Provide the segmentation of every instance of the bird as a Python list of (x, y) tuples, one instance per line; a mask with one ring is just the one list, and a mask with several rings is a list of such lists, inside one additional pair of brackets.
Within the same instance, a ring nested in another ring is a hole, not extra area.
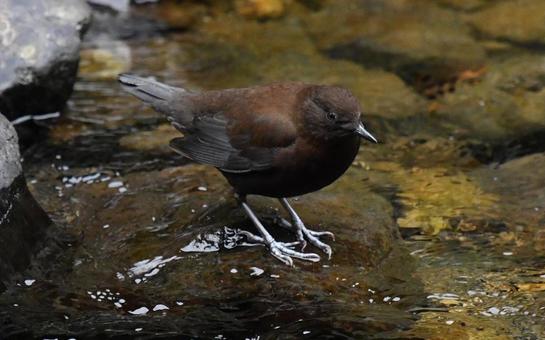
[[(162, 113), (183, 136), (170, 140), (170, 146), (174, 151), (195, 162), (216, 167), (234, 189), (234, 195), (240, 206), (255, 226), (260, 235), (256, 235), (247, 231), (242, 232), (249, 241), (264, 244), (273, 256), (287, 265), (293, 266), (293, 258), (305, 261), (318, 262), (322, 258), (316, 253), (304, 252), (307, 241), (330, 257), (333, 249), (319, 238), (324, 236), (334, 238), (333, 232), (325, 231), (315, 231), (308, 228), (290, 204), (288, 198), (314, 192), (332, 183), (348, 169), (357, 155), (362, 137), (377, 144), (377, 139), (367, 130), (361, 119), (362, 109), (356, 97), (346, 88), (330, 85), (316, 85), (299, 82), (281, 82), (242, 88), (201, 91), (191, 91), (185, 88), (170, 86), (157, 81), (152, 77), (144, 77), (128, 74), (119, 74), (118, 79), (123, 89)], [(248, 203), (247, 195), (257, 195), (276, 198), (289, 215), (291, 223), (284, 219), (284, 226), (296, 234), (296, 242), (278, 242), (266, 229)], [(298, 244), (302, 246), (300, 251), (295, 248)]]

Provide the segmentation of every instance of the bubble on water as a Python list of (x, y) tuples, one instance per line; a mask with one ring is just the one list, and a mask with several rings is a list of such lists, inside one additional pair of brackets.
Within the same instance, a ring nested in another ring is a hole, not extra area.
[(119, 181), (113, 181), (108, 184), (108, 188), (118, 188), (123, 186), (123, 182)]
[(141, 307), (131, 311), (129, 311), (130, 314), (137, 315), (144, 315), (148, 313), (149, 311), (149, 309), (147, 307), (143, 306), (144, 307)]
[(264, 272), (264, 270), (260, 268), (256, 267), (250, 267), (250, 271), (251, 269), (252, 271), (250, 274), (250, 276), (259, 276), (263, 274)]
[(153, 307), (153, 311), (169, 310), (169, 307), (163, 304), (157, 304), (157, 305)]

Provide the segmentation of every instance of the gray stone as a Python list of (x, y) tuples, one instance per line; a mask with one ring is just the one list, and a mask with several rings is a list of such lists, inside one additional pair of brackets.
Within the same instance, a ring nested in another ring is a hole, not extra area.
[(117, 12), (124, 12), (122, 13), (128, 12), (130, 5), (130, 0), (87, 0), (88, 2), (89, 3), (93, 5), (100, 6), (108, 8)]
[(22, 170), (20, 162), (20, 158), (17, 135), (13, 127), (5, 117), (0, 113), (0, 189), (8, 187), (12, 183), (15, 178), (21, 174)]
[(33, 198), (26, 185), (20, 162), (18, 139), (14, 129), (4, 116), (0, 113), (0, 274), (0, 292), (4, 289), (4, 285), (17, 273), (27, 268), (33, 256), (39, 248), (40, 241), (44, 238), (46, 229), (51, 224), (47, 215)]
[(82, 35), (90, 22), (91, 14), (89, 6), (81, 0), (0, 0), (0, 85), (0, 111), (11, 120), (22, 115), (55, 112), (61, 110), (72, 91), (76, 77), (79, 59), (79, 49)]

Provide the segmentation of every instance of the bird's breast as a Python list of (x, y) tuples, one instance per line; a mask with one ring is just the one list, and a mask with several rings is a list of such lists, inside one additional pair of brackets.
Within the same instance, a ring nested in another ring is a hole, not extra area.
[[(318, 142), (310, 142), (302, 141), (299, 146), (298, 144), (292, 155), (288, 155), (289, 160), (284, 163), (290, 163), (290, 169), (288, 176), (292, 174), (299, 181), (308, 182), (308, 192), (318, 190), (332, 183), (346, 171), (352, 163), (357, 154), (360, 144), (360, 139), (356, 136), (349, 136), (338, 140), (333, 140)], [(311, 179), (305, 181), (305, 177)]]
[(237, 192), (241, 194), (254, 194), (272, 197), (289, 197), (301, 195), (316, 191), (332, 183), (346, 171), (353, 161), (359, 149), (360, 141), (357, 137), (333, 141), (326, 141), (321, 143), (298, 140), (292, 145), (279, 151), (276, 156), (273, 167), (269, 170), (238, 174), (230, 173), (223, 173)]

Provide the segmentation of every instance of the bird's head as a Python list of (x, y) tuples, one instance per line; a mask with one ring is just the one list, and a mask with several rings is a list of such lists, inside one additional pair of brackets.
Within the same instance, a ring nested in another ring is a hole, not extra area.
[(376, 138), (367, 131), (361, 119), (361, 108), (359, 102), (351, 92), (345, 88), (334, 86), (311, 86), (304, 95), (302, 102), (303, 108), (303, 123), (315, 137), (326, 139), (340, 138), (352, 135), (357, 135), (370, 141), (377, 143)]

